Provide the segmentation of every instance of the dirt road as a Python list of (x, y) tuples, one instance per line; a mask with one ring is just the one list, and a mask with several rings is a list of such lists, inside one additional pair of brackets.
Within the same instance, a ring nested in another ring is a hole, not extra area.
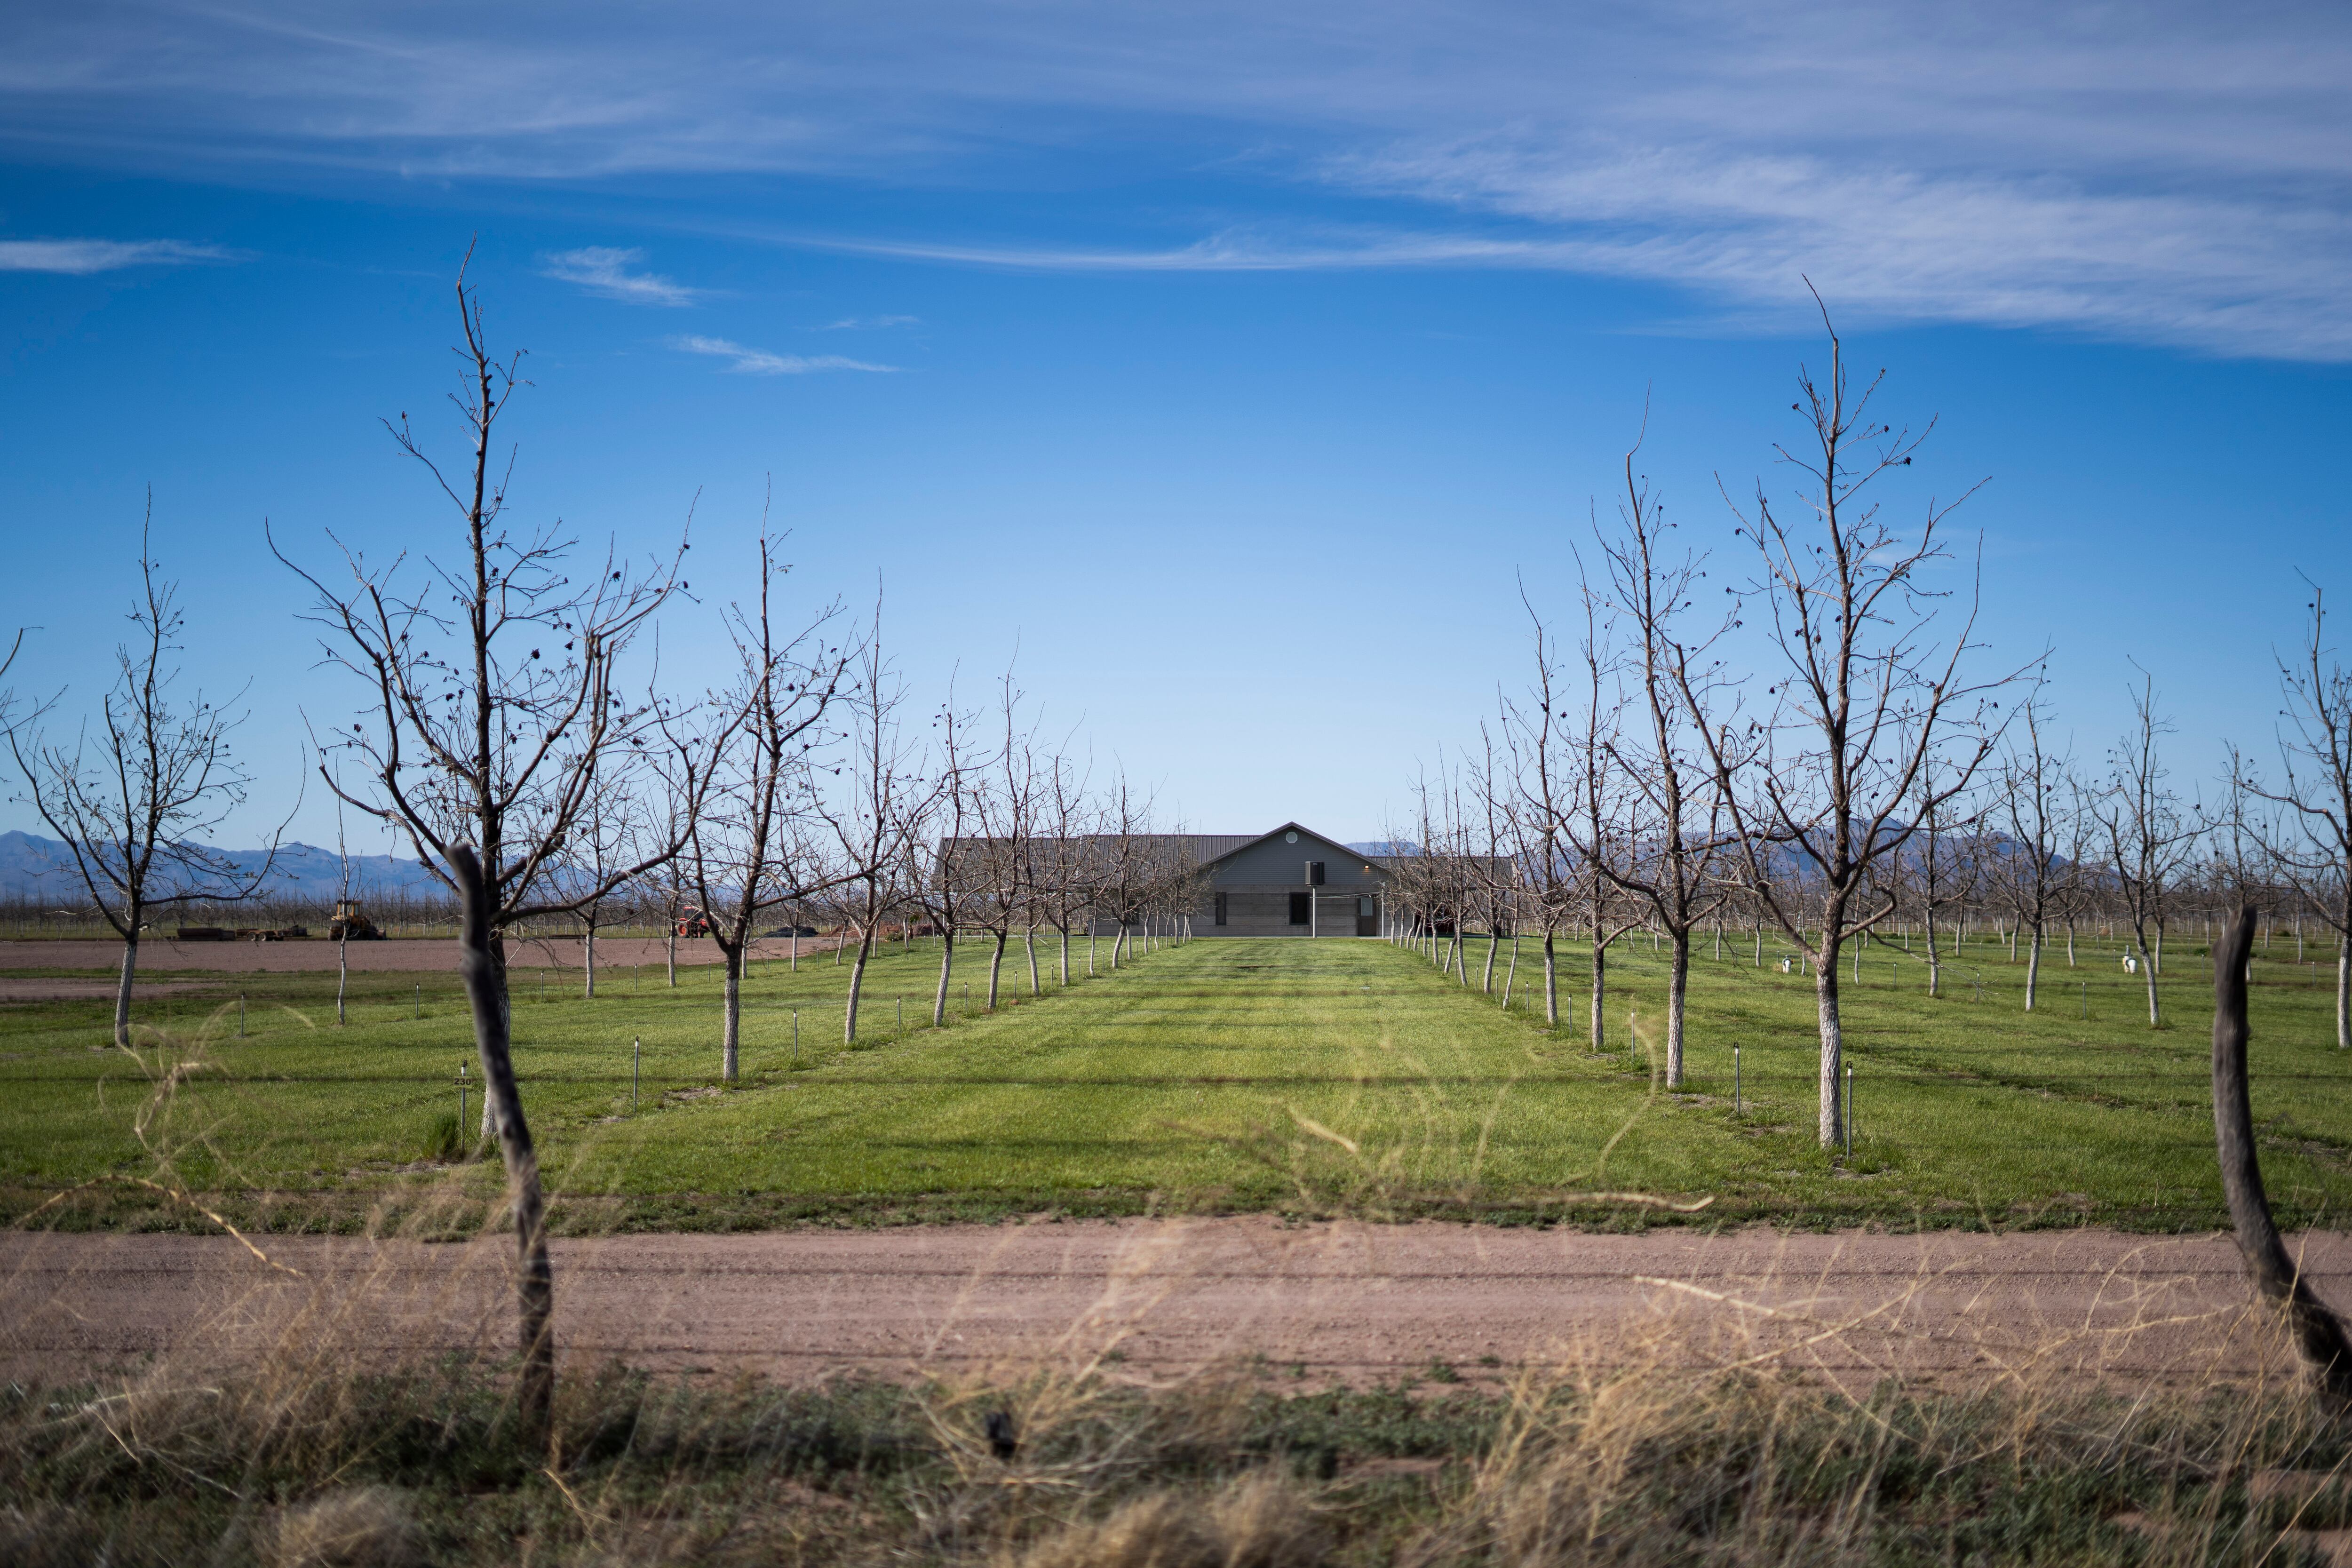
[[(152, 936), (142, 942), (140, 963), (142, 973), (192, 971), (227, 973), (334, 972), (338, 969), (337, 943), (319, 939), (276, 942), (183, 942)], [(0, 971), (31, 969), (119, 970), (122, 951), (121, 942), (61, 939), (58, 941), (0, 941)], [(457, 946), (451, 939), (394, 939), (349, 944), (350, 966), (354, 973), (456, 972)], [(520, 939), (509, 942), (509, 963), (520, 969), (578, 969), (582, 964), (581, 942), (569, 939)], [(599, 972), (665, 963), (667, 944), (663, 938), (609, 938), (597, 942)], [(681, 939), (677, 949), (680, 965), (718, 963), (721, 956), (714, 942)], [(779, 938), (754, 942), (753, 956), (763, 961), (785, 957), (791, 942)], [(832, 952), (834, 937), (800, 939), (802, 959)]]
[[(1781, 1365), (1864, 1382), (1888, 1371), (1967, 1381), (2023, 1373), (2198, 1381), (2251, 1375), (2283, 1353), (2257, 1318), (2226, 1237), (2154, 1238), (2093, 1230), (1997, 1237), (1655, 1233), (1639, 1237), (1427, 1224), (1398, 1226), (1233, 1218), (604, 1238), (557, 1243), (560, 1346), (574, 1363), (615, 1357), (649, 1369), (810, 1378), (857, 1368), (899, 1375), (1098, 1364), (1151, 1379), (1235, 1363), (1283, 1383), (1367, 1383), (1450, 1368), (1466, 1380), (1500, 1379), (1522, 1364), (1634, 1358)], [(440, 1245), (309, 1237), (262, 1241), (279, 1273), (226, 1237), (0, 1234), (0, 1373), (20, 1378), (172, 1352), (201, 1363), (295, 1345), (365, 1354), (506, 1343), (504, 1244)], [(2325, 1293), (2352, 1301), (2352, 1236), (2326, 1233), (2293, 1241)]]

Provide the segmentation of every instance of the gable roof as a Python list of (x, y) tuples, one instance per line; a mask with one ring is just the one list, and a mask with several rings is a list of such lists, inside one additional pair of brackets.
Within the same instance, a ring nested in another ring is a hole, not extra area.
[(1344, 843), (1332, 839), (1295, 821), (1284, 824), (1265, 834), (1234, 843), (1233, 847), (1201, 861), (1202, 869), (1206, 870), (1249, 849), (1269, 842), (1286, 833), (1295, 832), (1331, 849), (1340, 858), (1352, 859), (1370, 868), (1386, 870), (1386, 858), (1362, 854)]

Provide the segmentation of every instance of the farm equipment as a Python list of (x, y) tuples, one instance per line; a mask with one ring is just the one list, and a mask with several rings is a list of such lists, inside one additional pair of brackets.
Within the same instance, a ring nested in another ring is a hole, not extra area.
[(365, 915), (358, 900), (343, 900), (337, 901), (328, 932), (330, 940), (384, 940), (386, 934)]
[(709, 936), (712, 929), (712, 921), (703, 910), (689, 907), (683, 910), (675, 926), (676, 934), (682, 938), (698, 938)]

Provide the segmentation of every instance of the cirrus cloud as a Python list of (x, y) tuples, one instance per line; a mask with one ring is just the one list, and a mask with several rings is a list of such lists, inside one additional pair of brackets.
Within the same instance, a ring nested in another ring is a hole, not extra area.
[(578, 285), (599, 296), (630, 302), (678, 308), (695, 303), (705, 291), (677, 284), (668, 278), (647, 272), (632, 272), (629, 268), (645, 258), (642, 249), (589, 247), (541, 256), (542, 276)]
[(762, 375), (793, 375), (830, 371), (848, 371), (886, 374), (896, 373), (899, 367), (863, 362), (838, 355), (808, 356), (774, 353), (720, 338), (698, 335), (679, 335), (668, 340), (670, 346), (681, 352), (731, 360), (727, 368), (730, 373)]
[(232, 253), (218, 247), (172, 240), (119, 241), (90, 238), (48, 238), (0, 241), (0, 271), (46, 272), (70, 275), (88, 275), (144, 266), (170, 266), (235, 259)]

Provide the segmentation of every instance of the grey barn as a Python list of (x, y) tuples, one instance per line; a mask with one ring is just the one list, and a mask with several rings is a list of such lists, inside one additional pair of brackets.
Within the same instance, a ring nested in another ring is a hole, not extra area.
[(1314, 936), (1379, 936), (1390, 875), (1383, 858), (1367, 855), (1292, 822), (1255, 837), (1202, 837), (1199, 859), (1202, 896), (1193, 914), (1195, 934), (1242, 937)]
[(960, 888), (968, 907), (1003, 906), (1041, 883), (1083, 889), (1084, 927), (1106, 934), (1144, 919), (1146, 910), (1188, 919), (1194, 935), (1227, 937), (1378, 937), (1389, 914), (1389, 858), (1361, 852), (1292, 821), (1261, 835), (1149, 834), (1087, 836), (1076, 838), (946, 838), (939, 844), (937, 877)]

